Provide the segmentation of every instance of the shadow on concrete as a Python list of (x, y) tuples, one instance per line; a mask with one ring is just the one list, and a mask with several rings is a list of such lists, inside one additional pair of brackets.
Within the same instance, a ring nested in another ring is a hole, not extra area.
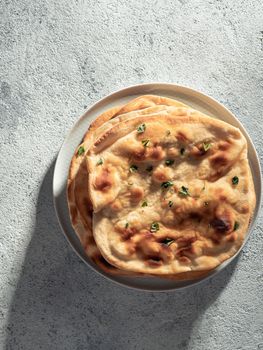
[(62, 234), (54, 211), (52, 199), (52, 182), (54, 162), (44, 177), (39, 193), (36, 211), (36, 222), (32, 238), (27, 250), (22, 272), (12, 299), (9, 316), (5, 346), (5, 350), (24, 349), (28, 350), (45, 349), (75, 349), (79, 350), (94, 349), (108, 350), (113, 349), (152, 349), (188, 349), (193, 327), (198, 328), (198, 323), (209, 306), (216, 303), (217, 298), (230, 279), (237, 261), (237, 258), (224, 270), (212, 278), (194, 287), (176, 292), (162, 293), (148, 293), (132, 290), (116, 285), (100, 276), (86, 266), (71, 249)]

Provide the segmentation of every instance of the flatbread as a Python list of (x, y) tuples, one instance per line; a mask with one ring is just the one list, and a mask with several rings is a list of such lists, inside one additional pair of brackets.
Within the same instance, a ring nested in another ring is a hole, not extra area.
[[(149, 113), (153, 113), (162, 110), (167, 106), (185, 107), (184, 103), (162, 97), (151, 95), (146, 95), (134, 99), (124, 106), (112, 108), (101, 115), (91, 123), (88, 131), (85, 135), (82, 142), (76, 150), (72, 159), (69, 171), (67, 192), (69, 211), (72, 225), (79, 238), (86, 253), (100, 268), (109, 273), (114, 274), (128, 274), (124, 271), (119, 271), (113, 266), (107, 263), (97, 247), (93, 237), (92, 228), (92, 206), (87, 189), (88, 174), (85, 160), (85, 156), (93, 140), (108, 129), (122, 120)], [(78, 152), (82, 147), (84, 152), (78, 156)]]
[(93, 209), (93, 234), (98, 248), (107, 261), (119, 269), (139, 273), (163, 276), (179, 276), (183, 274), (193, 277), (210, 271), (234, 255), (243, 243), (255, 206), (255, 193), (247, 157), (247, 146), (245, 138), (237, 128), (188, 108), (167, 107), (164, 111), (121, 121), (95, 139), (87, 154), (88, 179), (89, 191)]

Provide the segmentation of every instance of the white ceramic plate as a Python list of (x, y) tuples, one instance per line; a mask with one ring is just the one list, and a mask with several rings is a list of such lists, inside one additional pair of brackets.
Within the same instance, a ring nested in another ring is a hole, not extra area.
[(108, 275), (98, 267), (86, 256), (77, 236), (71, 226), (66, 197), (66, 186), (69, 166), (74, 151), (81, 141), (83, 136), (92, 120), (105, 111), (114, 106), (125, 104), (130, 100), (141, 95), (148, 94), (154, 94), (172, 98), (181, 101), (190, 106), (215, 118), (220, 119), (239, 128), (243, 133), (247, 140), (248, 144), (248, 154), (254, 180), (256, 195), (257, 193), (257, 200), (254, 217), (249, 229), (246, 240), (253, 228), (258, 214), (261, 200), (261, 175), (260, 166), (256, 151), (250, 138), (242, 125), (228, 109), (210, 97), (192, 89), (174, 84), (158, 83), (152, 83), (139, 85), (129, 87), (113, 93), (102, 99), (91, 107), (81, 116), (67, 136), (59, 152), (54, 170), (53, 185), (54, 204), (59, 222), (64, 233), (76, 253), (82, 258), (84, 262), (102, 275), (114, 281), (126, 286), (144, 290), (155, 291), (164, 291), (182, 288), (195, 284), (213, 275), (221, 270), (233, 260), (238, 253), (232, 258), (222, 264), (203, 279), (188, 281), (175, 281), (163, 279), (147, 277), (130, 277), (114, 276)]

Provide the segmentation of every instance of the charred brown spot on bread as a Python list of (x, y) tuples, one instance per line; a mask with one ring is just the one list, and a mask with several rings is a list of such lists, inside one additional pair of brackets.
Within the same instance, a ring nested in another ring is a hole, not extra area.
[[(127, 239), (125, 243), (126, 245), (126, 247), (130, 255), (131, 253), (131, 255), (134, 254), (136, 251), (136, 246), (135, 242), (131, 241), (133, 240), (131, 239)], [(131, 238), (133, 236), (129, 237)]]
[(194, 145), (191, 149), (189, 153), (190, 155), (197, 158), (202, 157), (205, 155), (211, 155), (211, 146), (212, 146), (210, 142), (198, 142), (198, 143)]
[(189, 153), (191, 155), (189, 156), (198, 157), (196, 158), (201, 157), (206, 154), (206, 153), (203, 148), (202, 149), (200, 145), (200, 147), (197, 145), (196, 145), (192, 147)]
[(190, 219), (195, 220), (199, 222), (202, 220), (202, 215), (200, 213), (194, 212), (190, 212), (189, 215)]
[(111, 208), (113, 212), (117, 212), (121, 210), (122, 209), (122, 205), (120, 201), (121, 200), (116, 199), (115, 201), (110, 204), (110, 208)]
[(226, 152), (217, 152), (212, 156), (211, 156), (209, 160), (212, 168), (214, 169), (209, 176), (209, 180), (213, 182), (214, 181), (215, 181), (221, 176), (225, 173), (228, 168), (230, 164), (229, 160), (226, 155)]
[(117, 229), (116, 227), (117, 233), (118, 231), (121, 235), (121, 237), (124, 241), (128, 240), (137, 233), (138, 233), (138, 230), (134, 227), (129, 227), (125, 228), (127, 227), (122, 228), (118, 227)]
[(227, 209), (221, 209), (219, 206), (216, 210), (215, 214), (215, 218), (210, 222), (211, 225), (217, 233), (225, 234), (231, 231), (234, 221), (233, 215), (231, 211)]
[(153, 160), (159, 161), (163, 159), (164, 159), (165, 155), (165, 153), (161, 146), (157, 146), (150, 148), (148, 152), (149, 152), (149, 157)]
[(174, 254), (169, 246), (163, 245), (161, 245), (160, 250), (160, 256), (164, 262), (168, 263), (172, 261), (174, 258)]
[(211, 225), (216, 231), (221, 233), (225, 233), (229, 231), (231, 226), (230, 227), (230, 223), (224, 219), (220, 218), (216, 218), (211, 221)]
[(213, 244), (218, 245), (219, 245), (222, 239), (222, 235), (220, 233), (220, 235), (216, 233), (215, 233), (209, 238), (212, 240)]
[(137, 161), (142, 161), (146, 159), (146, 150), (147, 152), (146, 148), (139, 148), (135, 149), (132, 153), (132, 158), (136, 160)]
[(210, 162), (212, 166), (212, 167), (216, 168), (220, 167), (227, 166), (229, 162), (228, 158), (226, 157), (226, 153), (224, 152), (218, 152), (211, 156), (210, 158)]
[(111, 134), (111, 130), (109, 130), (107, 131), (97, 139), (94, 143), (94, 147), (97, 147), (101, 145), (104, 141), (104, 140), (108, 139)]
[(176, 255), (178, 257), (185, 256), (186, 252), (187, 253), (189, 249), (189, 247), (183, 247), (178, 249), (177, 248)]
[(148, 258), (145, 262), (145, 264), (149, 266), (154, 268), (155, 267), (159, 267), (163, 265), (163, 262), (160, 257), (152, 257)]
[(103, 191), (101, 192), (106, 192), (110, 189), (113, 184), (113, 180), (109, 169), (105, 168), (106, 169), (103, 169), (97, 177), (96, 177), (94, 186), (96, 190)]
[(185, 142), (189, 141), (189, 139), (185, 132), (181, 131), (179, 131), (176, 136), (177, 136), (178, 141), (185, 143)]
[(200, 256), (202, 253), (202, 247), (199, 245), (200, 246), (196, 245), (191, 245), (190, 250), (190, 254), (193, 256)]
[(187, 257), (186, 256), (182, 256), (178, 258), (179, 262), (183, 263), (184, 264), (191, 264), (191, 260)]
[(157, 168), (153, 173), (152, 177), (154, 178), (152, 179), (159, 183), (161, 183), (169, 180), (170, 179), (170, 175), (167, 170), (163, 168), (159, 168), (159, 169)]
[(195, 234), (191, 234), (193, 235), (187, 235), (179, 237), (176, 241), (176, 243), (184, 246), (189, 246), (197, 240), (197, 238)]
[(180, 153), (180, 149), (173, 147), (171, 147), (167, 149), (167, 156), (173, 158), (178, 157)]
[(225, 189), (221, 187), (217, 187), (219, 188), (215, 188), (214, 193), (214, 198), (218, 199), (220, 201), (225, 201), (227, 198), (225, 191)]
[(132, 201), (135, 202), (139, 202), (142, 198), (143, 200), (144, 194), (144, 190), (143, 188), (138, 186), (139, 187), (132, 187), (130, 190), (130, 196)]
[(230, 146), (231, 148), (231, 143), (230, 139), (229, 141), (220, 140), (222, 141), (219, 141), (218, 145), (218, 149), (222, 151), (226, 151), (229, 150)]
[(241, 213), (243, 214), (247, 214), (249, 211), (249, 206), (246, 202), (245, 205), (244, 203), (241, 209)]
[(147, 259), (151, 259), (154, 257), (160, 259), (161, 246), (155, 239), (154, 234), (150, 233), (144, 233), (146, 234), (142, 234), (142, 238), (137, 242), (136, 249), (138, 253)]

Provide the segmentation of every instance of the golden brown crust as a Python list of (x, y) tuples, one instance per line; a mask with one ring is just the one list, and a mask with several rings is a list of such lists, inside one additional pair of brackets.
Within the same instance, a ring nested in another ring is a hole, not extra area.
[[(96, 146), (99, 151), (108, 146), (107, 142), (112, 139), (112, 128), (125, 121), (136, 118), (156, 116), (161, 113), (175, 117), (198, 116), (199, 113), (176, 101), (156, 96), (140, 96), (123, 107), (117, 107), (100, 115), (91, 125), (83, 140), (85, 151), (81, 156), (77, 156), (78, 147), (72, 160), (68, 180), (68, 201), (72, 224), (82, 243), (87, 254), (101, 269), (110, 274), (140, 276), (145, 275), (145, 270), (133, 272), (124, 269), (117, 263), (118, 269), (114, 260), (108, 259), (111, 263), (107, 262), (102, 256), (93, 238), (92, 225), (93, 208), (88, 194), (85, 190), (88, 179), (88, 174), (85, 164), (85, 156), (94, 139), (97, 139)], [(117, 158), (130, 151), (132, 162), (138, 165), (144, 164), (143, 177), (149, 176), (151, 173), (154, 184), (160, 184), (170, 178), (172, 169), (168, 166), (156, 167), (151, 171), (146, 170), (151, 163), (157, 164), (165, 160), (163, 149), (157, 144), (150, 147), (137, 147), (136, 143), (131, 142), (130, 144), (125, 144)], [(168, 247), (162, 246), (158, 253), (162, 256), (162, 261), (150, 257), (145, 263), (147, 267), (147, 276), (153, 273), (149, 269), (155, 269), (153, 275), (165, 278), (171, 278), (177, 280), (184, 280), (204, 277), (212, 271), (214, 262), (201, 256), (201, 261), (208, 269), (199, 270), (168, 274), (159, 273), (158, 269), (162, 268), (164, 261), (170, 261), (172, 254)], [(213, 244), (220, 245), (222, 232), (226, 232), (225, 243), (235, 245), (237, 250), (244, 238), (245, 232), (230, 231), (233, 224), (233, 213), (223, 206), (215, 211), (213, 226), (214, 233), (211, 237)], [(209, 173), (209, 181), (216, 181), (227, 173), (231, 182), (231, 173), (236, 169), (228, 155), (231, 150), (231, 142), (218, 142), (217, 152), (208, 151), (210, 157), (210, 168), (216, 170)], [(239, 167), (243, 169), (239, 175), (244, 189), (250, 195), (247, 201), (242, 200), (238, 203), (237, 210), (243, 216), (251, 218), (255, 205), (255, 197), (252, 177), (247, 160), (246, 147), (237, 156), (244, 164)], [(178, 261), (186, 268), (191, 265), (191, 256), (200, 254), (201, 249), (193, 233), (189, 232), (182, 237), (176, 237)], [(129, 254), (133, 254), (137, 250), (148, 253), (156, 252), (156, 242), (149, 242), (134, 244), (133, 240), (138, 231), (132, 227), (125, 230), (121, 227), (118, 232), (125, 238)], [(133, 185), (124, 201), (129, 207), (134, 209), (143, 202), (145, 191), (142, 185)], [(111, 187), (109, 184), (104, 189), (104, 199), (108, 197), (108, 210), (117, 216), (123, 209), (123, 201), (117, 198), (113, 202), (109, 191)], [(204, 158), (202, 144), (196, 144), (188, 150), (194, 162)], [(187, 143), (191, 137), (189, 130), (182, 128), (177, 135), (178, 141), (182, 144)], [(168, 158), (179, 157), (181, 151), (173, 145), (169, 145), (166, 154)], [(222, 202), (226, 202), (226, 195), (225, 191), (212, 189), (212, 194)], [(173, 212), (179, 218), (192, 207), (187, 204), (185, 209), (173, 207)], [(111, 176), (115, 173), (111, 171), (107, 176), (107, 182), (112, 184), (117, 179)], [(234, 140), (239, 137), (239, 132), (233, 129), (229, 132)], [(167, 199), (161, 202), (161, 207), (166, 208), (169, 203)], [(191, 219), (198, 220), (201, 218), (195, 213), (191, 213)], [(199, 191), (200, 183), (194, 190), (197, 196)], [(119, 162), (111, 158), (115, 167)], [(230, 256), (225, 254), (222, 258), (226, 259)], [(179, 107), (175, 112), (172, 107)], [(154, 137), (154, 133), (148, 137)], [(232, 198), (231, 206), (235, 198)], [(136, 122), (141, 122), (138, 118)], [(208, 250), (212, 248), (208, 246)]]
[[(235, 254), (242, 244), (253, 212), (255, 197), (247, 159), (247, 148), (246, 141), (239, 130), (221, 121), (210, 118), (196, 111), (185, 108), (170, 107), (156, 115), (141, 116), (118, 123), (97, 138), (89, 152), (88, 167), (90, 172), (89, 187), (94, 210), (93, 221), (94, 237), (99, 248), (107, 261), (121, 269), (142, 273), (161, 275), (188, 273), (195, 276), (195, 271), (210, 271)], [(96, 181), (102, 181), (101, 171), (105, 167), (110, 170), (107, 174), (107, 186), (103, 191), (95, 186)], [(154, 169), (151, 175), (147, 177), (145, 170), (150, 161)], [(141, 133), (136, 131), (140, 124), (146, 125), (146, 129)], [(158, 221), (158, 229), (151, 232), (150, 225)], [(137, 171), (130, 173), (131, 160), (137, 167)], [(97, 162), (99, 156), (103, 159), (103, 163), (98, 170)], [(168, 159), (172, 148), (177, 148), (178, 152), (173, 149), (173, 159)], [(240, 179), (238, 184), (232, 184), (235, 175)], [(144, 206), (139, 202), (143, 199), (150, 203)], [(139, 199), (134, 201), (133, 191)], [(168, 240), (172, 240), (171, 244), (162, 243)], [(131, 225), (127, 228), (125, 222)]]

